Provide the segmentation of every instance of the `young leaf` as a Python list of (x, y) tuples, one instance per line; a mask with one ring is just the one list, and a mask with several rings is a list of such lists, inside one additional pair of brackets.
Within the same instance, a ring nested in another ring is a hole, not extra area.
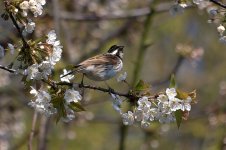
[(82, 106), (81, 104), (73, 102), (70, 102), (70, 105), (68, 105), (69, 107), (70, 108), (76, 112), (85, 111), (85, 110)]
[(194, 90), (191, 92), (187, 94), (191, 97), (192, 101), (193, 104), (197, 103), (196, 96), (196, 90)]
[(141, 79), (135, 87), (135, 90), (138, 91), (150, 90), (151, 86), (147, 83), (146, 83), (142, 80)]
[(183, 114), (182, 110), (179, 110), (175, 111), (176, 122), (177, 124), (178, 130), (182, 121)]
[(188, 98), (189, 96), (189, 94), (178, 89), (176, 89), (177, 94), (177, 98), (184, 100)]
[(61, 117), (66, 117), (67, 115), (66, 110), (64, 106), (64, 102), (62, 98), (63, 97), (59, 97), (57, 98), (53, 98), (51, 102), (53, 105), (55, 109), (56, 107), (57, 111), (57, 116), (56, 123), (58, 123), (58, 121), (59, 121)]
[(174, 74), (172, 74), (170, 80), (170, 86), (168, 87), (172, 88), (175, 88), (176, 87), (176, 83)]

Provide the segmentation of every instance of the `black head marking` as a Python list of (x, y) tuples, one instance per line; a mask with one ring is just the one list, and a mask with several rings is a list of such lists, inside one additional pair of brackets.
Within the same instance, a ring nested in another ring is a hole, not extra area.
[(108, 53), (113, 54), (111, 55), (115, 55), (122, 59), (123, 55), (123, 50), (124, 46), (113, 45), (113, 47), (112, 45), (108, 51)]
[(119, 51), (123, 52), (123, 50), (124, 46), (113, 45), (113, 47), (112, 45), (108, 51), (108, 53), (114, 53), (115, 54)]

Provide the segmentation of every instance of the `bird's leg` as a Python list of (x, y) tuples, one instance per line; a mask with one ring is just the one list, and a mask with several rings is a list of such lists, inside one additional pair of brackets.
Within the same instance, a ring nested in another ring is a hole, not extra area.
[(83, 87), (84, 83), (83, 81), (84, 79), (84, 74), (82, 74), (81, 86), (82, 85)]
[(105, 80), (104, 82), (108, 88), (109, 90), (109, 94), (113, 93), (114, 91), (114, 89), (109, 86)]

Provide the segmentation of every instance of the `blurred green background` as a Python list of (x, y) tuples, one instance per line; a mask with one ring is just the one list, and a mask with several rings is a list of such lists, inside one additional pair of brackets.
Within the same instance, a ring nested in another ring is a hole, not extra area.
[[(226, 108), (226, 60), (225, 45), (219, 42), (219, 36), (217, 32), (216, 25), (207, 23), (208, 15), (205, 10), (201, 10), (196, 7), (186, 8), (184, 12), (177, 15), (170, 14), (170, 9), (174, 1), (160, 0), (150, 4), (156, 10), (152, 16), (145, 43), (149, 45), (145, 51), (140, 70), (139, 79), (142, 79), (151, 84), (164, 79), (170, 74), (177, 62), (179, 55), (176, 51), (178, 44), (188, 45), (194, 49), (204, 49), (204, 54), (197, 61), (189, 57), (185, 57), (181, 63), (176, 74), (177, 83), (180, 88), (189, 92), (196, 88), (198, 103), (192, 106), (189, 119), (183, 122), (179, 130), (177, 128), (176, 123), (168, 124), (161, 124), (154, 121), (148, 129), (141, 129), (139, 125), (129, 127), (124, 147), (128, 150), (144, 150), (148, 149), (171, 150), (213, 150), (226, 149), (226, 116), (225, 112)], [(141, 58), (138, 57), (140, 40), (144, 31), (144, 24), (149, 8), (150, 0), (117, 0), (113, 1), (109, 0), (68, 0), (62, 1), (50, 0), (44, 8), (44, 13), (41, 17), (35, 18), (36, 26), (36, 32), (32, 34), (32, 38), (43, 36), (51, 30), (55, 29), (64, 47), (63, 58), (57, 65), (56, 79), (59, 79), (59, 73), (62, 73), (62, 69), (96, 54), (105, 52), (113, 44), (125, 45), (124, 65), (123, 72), (127, 72), (128, 76), (127, 80), (132, 83), (134, 72), (135, 62)], [(87, 111), (77, 115), (74, 121), (67, 123), (60, 122), (56, 125), (54, 117), (50, 118), (39, 115), (34, 138), (34, 149), (40, 149), (41, 132), (46, 132), (45, 146), (47, 150), (113, 150), (118, 149), (119, 145), (121, 117), (112, 107), (111, 97), (107, 94), (91, 90), (85, 90), (84, 99), (84, 104)], [(27, 104), (32, 97), (20, 82), (21, 78), (4, 71), (0, 69), (0, 144), (2, 149), (10, 144), (10, 149), (15, 149), (22, 150), (27, 149), (28, 139), (31, 128), (32, 118), (34, 110), (30, 108)], [(18, 37), (11, 21), (5, 21), (1, 18), (0, 23), (0, 37), (1, 45), (18, 42)], [(108, 81), (108, 84), (117, 91), (128, 92), (128, 87), (122, 83), (117, 83), (115, 78)], [(144, 14), (137, 17), (130, 17), (111, 19), (106, 19), (106, 16), (119, 16), (122, 14), (132, 15), (131, 10), (143, 10)], [(7, 56), (0, 60), (2, 65), (7, 66), (13, 58), (9, 53)], [(161, 91), (168, 87), (168, 84), (162, 84), (157, 86), (153, 86), (153, 93)], [(85, 78), (85, 83), (98, 86), (107, 87), (104, 83), (91, 81)], [(80, 81), (81, 75), (75, 77), (75, 81)], [(97, 16), (105, 16), (102, 20)], [(3, 10), (3, 5), (1, 4), (1, 10)]]

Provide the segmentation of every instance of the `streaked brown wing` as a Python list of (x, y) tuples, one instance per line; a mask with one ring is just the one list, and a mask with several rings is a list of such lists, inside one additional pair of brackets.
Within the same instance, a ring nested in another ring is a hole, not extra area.
[(98, 55), (90, 58), (80, 63), (78, 66), (81, 66), (86, 67), (92, 65), (116, 65), (118, 63), (118, 59), (120, 59), (116, 56), (110, 55), (105, 54), (107, 55)]

